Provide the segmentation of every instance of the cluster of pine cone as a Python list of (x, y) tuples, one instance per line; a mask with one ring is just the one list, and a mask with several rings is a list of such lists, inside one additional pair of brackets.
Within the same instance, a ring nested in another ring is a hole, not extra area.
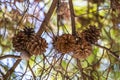
[(90, 25), (87, 29), (82, 31), (82, 32), (77, 34), (77, 37), (74, 36), (70, 34), (64, 34), (55, 38), (53, 41), (54, 48), (59, 52), (64, 54), (67, 53), (68, 53), (68, 54), (72, 52), (73, 54), (71, 55), (75, 58), (80, 58), (84, 59), (88, 57), (92, 52), (92, 44), (95, 44), (99, 38), (100, 34), (100, 30), (95, 27), (97, 26), (92, 26)]
[(14, 36), (12, 40), (13, 46), (15, 50), (19, 52), (23, 52), (24, 54), (28, 53), (26, 54), (29, 55), (29, 56), (41, 54), (45, 52), (47, 47), (47, 43), (45, 39), (41, 37), (40, 37), (37, 35), (36, 34), (34, 31), (34, 29), (32, 28), (25, 27), (24, 30), (17, 31), (19, 32), (15, 35)]
[[(76, 36), (74, 36), (70, 34), (64, 34), (60, 36), (55, 37), (53, 40), (53, 45), (55, 49), (59, 52), (64, 54), (69, 53), (67, 54), (74, 53), (71, 55), (75, 58), (77, 58), (81, 59), (80, 58), (84, 59), (88, 57), (92, 52), (92, 44), (95, 44), (99, 38), (100, 34), (100, 30), (95, 27), (97, 26), (91, 26), (91, 25), (86, 29), (81, 32), (82, 33), (77, 33)], [(45, 52), (47, 47), (47, 43), (45, 39), (41, 37), (40, 37), (34, 32), (33, 28), (24, 27), (26, 28), (22, 31), (20, 31), (13, 37), (12, 44), (13, 42), (13, 47), (14, 47), (16, 51), (25, 53), (30, 56), (35, 55), (41, 54)]]

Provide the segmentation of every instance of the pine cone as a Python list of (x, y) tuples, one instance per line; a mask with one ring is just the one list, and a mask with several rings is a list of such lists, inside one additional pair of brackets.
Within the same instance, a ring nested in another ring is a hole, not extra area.
[(21, 31), (19, 32), (17, 32), (19, 33), (15, 35), (12, 40), (13, 46), (15, 49), (15, 50), (19, 52), (24, 51), (26, 47), (24, 46), (26, 45), (25, 42), (27, 42), (27, 36)]
[(25, 32), (25, 35), (29, 36), (28, 37), (34, 34), (35, 34), (34, 29), (29, 27), (25, 27), (23, 31), (24, 34)]
[(22, 51), (26, 51), (26, 42), (29, 41), (29, 37), (34, 34), (34, 29), (33, 28), (29, 28), (25, 27), (23, 30), (22, 32), (22, 30), (18, 31), (18, 33), (14, 36), (12, 41), (13, 45), (13, 47), (14, 47), (16, 51), (21, 52)]
[(76, 41), (74, 37), (75, 36), (73, 36), (70, 34), (64, 34), (58, 37), (55, 37), (57, 38), (52, 41), (54, 41), (53, 44), (56, 50), (58, 50), (58, 52), (65, 53), (63, 54), (68, 53), (74, 51), (74, 48)]
[(79, 58), (80, 60), (80, 58), (84, 59), (88, 57), (92, 52), (92, 45), (84, 39), (80, 39), (80, 41), (78, 43), (77, 45), (76, 43), (76, 47), (73, 53), (73, 57), (75, 58)]
[(28, 52), (32, 55), (36, 55), (41, 54), (45, 52), (47, 47), (47, 43), (46, 40), (36, 35), (32, 35), (29, 39), (29, 42), (26, 42), (26, 48)]
[(17, 34), (13, 37), (12, 44), (13, 42), (13, 47), (14, 47), (16, 51), (22, 52), (25, 51), (29, 53), (31, 55), (37, 55), (46, 51), (45, 49), (47, 48), (47, 44), (45, 40), (46, 39), (44, 39), (40, 37), (35, 34), (33, 28), (29, 28), (25, 27), (26, 28), (22, 31), (19, 31), (18, 34)]
[(92, 26), (90, 25), (88, 29), (84, 30), (81, 34), (81, 36), (85, 38), (86, 40), (87, 41), (91, 43), (91, 44), (95, 44), (93, 43), (97, 42), (98, 38), (99, 40), (100, 34), (100, 30), (98, 29), (94, 26)]

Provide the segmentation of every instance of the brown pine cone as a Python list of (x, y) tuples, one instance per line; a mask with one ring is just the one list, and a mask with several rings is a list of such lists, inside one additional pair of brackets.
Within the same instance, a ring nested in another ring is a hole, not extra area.
[(19, 52), (24, 51), (26, 47), (24, 46), (26, 45), (25, 42), (27, 42), (27, 36), (21, 31), (19, 32), (17, 32), (19, 33), (15, 35), (12, 40), (13, 46), (15, 49), (15, 50)]
[(53, 44), (56, 50), (58, 50), (58, 52), (65, 53), (63, 54), (68, 53), (74, 51), (74, 48), (76, 41), (74, 37), (75, 36), (73, 36), (70, 34), (63, 34), (63, 35), (56, 37), (56, 39), (52, 41), (54, 41)]
[(83, 38), (87, 39), (85, 40), (91, 43), (92, 44), (96, 43), (100, 36), (100, 30), (98, 29), (94, 26), (92, 26), (90, 25), (88, 29), (84, 30), (81, 34), (82, 38)]
[(29, 39), (29, 42), (26, 42), (26, 48), (28, 52), (32, 55), (37, 55), (41, 54), (45, 52), (47, 47), (47, 43), (46, 40), (41, 37), (40, 37), (36, 35), (32, 35)]
[(13, 46), (14, 47), (16, 51), (21, 52), (22, 51), (26, 51), (26, 42), (29, 41), (29, 37), (32, 35), (34, 35), (34, 30), (35, 29), (26, 27), (22, 30), (18, 31), (17, 35), (16, 33), (12, 40)]
[(77, 45), (76, 43), (76, 47), (73, 53), (73, 57), (75, 58), (84, 59), (88, 57), (92, 52), (92, 45), (84, 39), (80, 39), (80, 43), (79, 41)]

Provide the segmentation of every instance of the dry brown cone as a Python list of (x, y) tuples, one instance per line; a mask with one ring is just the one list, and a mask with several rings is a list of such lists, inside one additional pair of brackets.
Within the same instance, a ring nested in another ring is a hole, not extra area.
[(34, 30), (35, 29), (26, 27), (22, 30), (18, 31), (17, 35), (16, 33), (12, 40), (13, 46), (15, 49), (15, 50), (19, 52), (26, 51), (26, 42), (29, 41), (29, 37), (34, 34)]
[(38, 36), (34, 33), (34, 29), (32, 28), (25, 27), (23, 31), (19, 31), (18, 34), (17, 34), (13, 37), (12, 44), (13, 42), (13, 47), (14, 47), (16, 51), (21, 52), (26, 52), (30, 55), (37, 55), (42, 53), (46, 51), (47, 45), (46, 41), (44, 41), (46, 40)]
[(41, 37), (40, 37), (36, 35), (32, 35), (29, 39), (29, 42), (26, 42), (26, 48), (28, 52), (32, 55), (36, 55), (36, 56), (45, 52), (47, 47), (47, 43), (46, 40)]
[(75, 58), (82, 59), (86, 59), (92, 52), (92, 45), (84, 39), (79, 39), (79, 41), (76, 45), (76, 47), (73, 53), (73, 57)]
[(96, 43), (100, 36), (100, 29), (98, 29), (94, 26), (92, 26), (90, 25), (88, 29), (84, 30), (81, 34), (81, 37), (84, 38), (85, 38), (85, 40), (92, 44)]
[(114, 11), (119, 10), (120, 10), (120, 4), (119, 0), (112, 0), (114, 1), (111, 0), (111, 7)]
[(17, 32), (19, 33), (15, 35), (12, 39), (13, 47), (14, 47), (16, 51), (20, 52), (25, 50), (26, 49), (25, 44), (26, 46), (25, 42), (27, 42), (27, 36), (21, 31), (19, 32)]
[(66, 53), (73, 52), (75, 47), (76, 40), (75, 40), (74, 36), (73, 36), (70, 34), (63, 34), (63, 35), (56, 37), (56, 39), (52, 41), (54, 41), (53, 44), (56, 50), (58, 50), (58, 52), (65, 54)]

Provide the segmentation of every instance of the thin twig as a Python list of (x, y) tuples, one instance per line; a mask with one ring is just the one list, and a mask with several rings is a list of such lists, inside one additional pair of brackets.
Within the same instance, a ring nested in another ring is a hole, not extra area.
[(9, 58), (21, 59), (21, 57), (20, 56), (12, 55), (3, 55), (5, 56), (0, 56), (0, 60), (4, 59)]
[(85, 80), (85, 78), (83, 72), (83, 68), (82, 67), (79, 59), (77, 59), (77, 64), (79, 71), (80, 69), (81, 77), (82, 79)]
[[(57, 36), (59, 36), (60, 23), (60, 14), (59, 16), (57, 12)], [(57, 9), (56, 10), (60, 9), (59, 8), (60, 2), (60, 0), (59, 0), (57, 4)]]
[(102, 46), (98, 44), (94, 44), (94, 45), (106, 50), (114, 57), (118, 60), (120, 60), (119, 57), (120, 56), (115, 53), (120, 52), (118, 51), (114, 52), (109, 49), (109, 48)]
[(21, 61), (21, 59), (20, 59), (16, 60), (16, 62), (14, 64), (7, 72), (3, 77), (4, 77), (4, 80), (8, 80), (10, 76), (11, 76), (15, 69)]
[(33, 76), (33, 79), (35, 80), (36, 77), (28, 61), (28, 66)]
[(21, 79), (22, 80), (26, 73), (28, 68), (28, 64), (29, 64), (28, 62), (24, 73), (22, 74)]
[(68, 77), (68, 68), (70, 63), (72, 59), (72, 56), (71, 58), (68, 62), (66, 66), (65, 73)]
[(29, 8), (29, 3), (28, 5), (23, 14), (23, 15), (17, 24), (18, 27), (21, 23), (23, 19), (24, 21), (24, 18)]

